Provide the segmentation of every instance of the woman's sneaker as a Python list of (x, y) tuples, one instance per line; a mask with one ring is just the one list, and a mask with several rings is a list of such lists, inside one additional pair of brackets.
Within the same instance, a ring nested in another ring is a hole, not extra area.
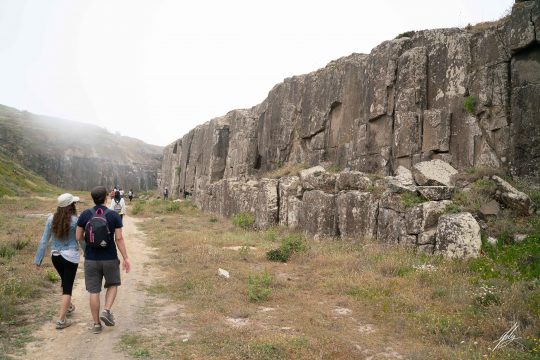
[(100, 319), (102, 321), (108, 326), (115, 326), (115, 322), (114, 317), (111, 311), (109, 310), (103, 310), (101, 314)]
[(56, 323), (56, 329), (60, 330), (68, 327), (73, 324), (72, 323), (71, 320), (67, 319), (63, 320), (57, 320)]
[(98, 334), (102, 332), (102, 327), (101, 323), (97, 324), (94, 324), (92, 328), (91, 327), (91, 331), (95, 334)]

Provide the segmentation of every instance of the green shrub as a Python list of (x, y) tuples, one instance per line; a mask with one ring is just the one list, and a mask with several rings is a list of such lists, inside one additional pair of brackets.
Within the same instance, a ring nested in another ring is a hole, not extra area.
[(232, 219), (232, 221), (235, 226), (245, 230), (252, 229), (254, 225), (255, 220), (252, 214), (248, 212), (240, 212), (242, 213), (235, 214)]
[(402, 205), (409, 207), (425, 202), (426, 200), (424, 197), (416, 193), (409, 192), (405, 192), (400, 195)]
[(463, 105), (465, 110), (469, 113), (474, 115), (475, 114), (476, 106), (476, 98), (473, 96), (468, 96), (464, 98), (464, 103)]
[(287, 236), (282, 239), (280, 247), (277, 249), (271, 250), (266, 253), (266, 256), (268, 260), (272, 261), (287, 262), (292, 254), (299, 252), (307, 251), (307, 246), (302, 236), (296, 234), (292, 234)]
[(217, 223), (218, 221), (219, 220), (215, 217), (211, 217), (209, 220), (210, 223)]
[(337, 173), (341, 171), (340, 167), (337, 165), (334, 164), (332, 165), (327, 169), (326, 168), (327, 172), (332, 173)]
[(249, 301), (253, 302), (266, 301), (270, 297), (271, 293), (270, 285), (272, 281), (272, 278), (267, 271), (255, 274), (250, 274), (248, 277), (247, 296), (248, 294)]
[(242, 260), (247, 260), (249, 255), (250, 250), (249, 246), (243, 245), (239, 250), (239, 254)]

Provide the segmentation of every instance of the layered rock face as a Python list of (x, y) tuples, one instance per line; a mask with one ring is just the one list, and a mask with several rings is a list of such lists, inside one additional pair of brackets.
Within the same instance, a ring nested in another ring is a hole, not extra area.
[(35, 115), (0, 105), (0, 150), (18, 162), (42, 176), (50, 183), (66, 189), (89, 190), (98, 185), (112, 186), (117, 185), (136, 191), (145, 191), (156, 188), (159, 168), (161, 164), (161, 147), (146, 144), (139, 140), (112, 134), (99, 127)]
[[(401, 165), (408, 168), (423, 160), (442, 159), (458, 169), (476, 166), (502, 167), (518, 175), (540, 178), (540, 84), (539, 5), (537, 0), (515, 4), (511, 16), (494, 24), (468, 29), (447, 29), (420, 31), (408, 36), (382, 43), (368, 55), (356, 54), (331, 62), (325, 68), (306, 75), (292, 77), (275, 86), (262, 103), (248, 110), (236, 110), (195, 128), (183, 137), (165, 148), (160, 187), (169, 187), (173, 196), (195, 195), (214, 181), (231, 177), (249, 177), (293, 163), (312, 165), (327, 161), (340, 168), (390, 175)], [(467, 100), (471, 104), (466, 111), (463, 103)]]
[[(450, 198), (452, 190), (448, 181), (455, 170), (481, 166), (503, 169), (513, 174), (540, 180), (540, 42), (540, 5), (537, 0), (515, 4), (510, 16), (495, 23), (464, 29), (447, 29), (420, 31), (380, 44), (369, 55), (355, 54), (331, 62), (325, 68), (306, 75), (292, 77), (275, 86), (264, 101), (251, 109), (236, 110), (199, 126), (164, 149), (160, 188), (168, 187), (174, 197), (190, 196), (204, 209), (228, 216), (239, 211), (249, 211), (275, 223), (301, 228), (318, 235), (356, 234), (371, 235), (384, 242), (417, 244), (430, 252), (435, 250), (436, 229), (431, 225), (409, 225), (404, 207), (396, 199), (399, 192), (418, 191), (434, 202), (440, 203)], [(308, 167), (318, 165), (347, 170), (336, 177), (316, 169), (304, 176), (278, 179), (277, 190), (267, 188), (269, 180), (255, 181), (270, 171), (295, 164)], [(386, 181), (383, 187), (391, 192), (376, 200), (366, 186), (378, 187), (376, 183), (368, 184), (361, 172), (396, 176)], [(468, 221), (467, 217), (448, 218), (448, 228), (472, 228), (467, 225), (454, 226), (452, 221)], [(423, 161), (442, 160), (428, 167), (436, 172), (435, 177), (421, 168)], [(441, 203), (425, 209), (416, 209), (414, 213), (440, 212)], [(268, 200), (277, 195), (278, 206), (267, 207)], [(358, 204), (371, 205), (359, 210)], [(460, 247), (460, 255), (469, 254)]]

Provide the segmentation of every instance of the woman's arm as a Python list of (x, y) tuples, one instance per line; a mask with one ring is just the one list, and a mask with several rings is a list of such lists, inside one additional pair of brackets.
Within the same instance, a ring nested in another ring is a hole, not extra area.
[(52, 215), (48, 217), (42, 237), (39, 243), (34, 262), (35, 265), (41, 265), (47, 246), (49, 240), (51, 235), (52, 221), (53, 216)]

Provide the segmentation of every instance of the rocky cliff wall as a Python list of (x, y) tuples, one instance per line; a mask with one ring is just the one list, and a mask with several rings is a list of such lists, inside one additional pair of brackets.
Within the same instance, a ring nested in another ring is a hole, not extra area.
[(517, 175), (540, 179), (540, 34), (540, 6), (538, 0), (515, 4), (510, 16), (497, 22), (460, 29), (446, 29), (419, 31), (385, 42), (373, 49), (369, 55), (355, 54), (333, 61), (324, 68), (309, 74), (289, 78), (274, 87), (262, 103), (248, 110), (236, 110), (197, 127), (164, 149), (160, 188), (169, 187), (174, 197), (197, 196), (215, 181), (232, 177), (248, 178), (258, 176), (288, 164), (314, 165), (324, 163), (340, 168), (388, 175), (393, 174), (399, 165), (409, 168), (422, 160), (441, 159), (459, 169), (481, 166), (500, 168)]
[(66, 189), (89, 190), (97, 185), (113, 186), (117, 183), (125, 189), (133, 189), (137, 191), (145, 191), (156, 188), (158, 173), (161, 163), (161, 147), (146, 144), (139, 140), (112, 134), (101, 128), (91, 125), (72, 122), (64, 120), (39, 116), (0, 105), (0, 150), (14, 160), (42, 176), (50, 183)]
[[(236, 110), (197, 127), (164, 149), (160, 188), (168, 187), (173, 197), (190, 197), (203, 210), (226, 216), (246, 211), (253, 214), (256, 228), (264, 228), (276, 224), (304, 230), (313, 236), (371, 237), (382, 243), (418, 246), (423, 251), (461, 257), (477, 255), (481, 245), (479, 224), (470, 213), (448, 214), (455, 185), (452, 178), (458, 171), (472, 167), (490, 167), (540, 182), (540, 32), (540, 4), (537, 0), (514, 4), (511, 16), (496, 22), (463, 29), (446, 29), (415, 32), (381, 44), (368, 55), (356, 54), (331, 62), (325, 68), (306, 75), (292, 77), (275, 86), (262, 103), (250, 109)], [(501, 182), (499, 193), (509, 194), (506, 199), (524, 199), (520, 205), (506, 204), (500, 199), (501, 205), (526, 209), (527, 215), (535, 211), (530, 201), (515, 189), (508, 190)], [(269, 177), (281, 168), (308, 168), (297, 176)], [(411, 197), (429, 200), (410, 207), (406, 199)]]

